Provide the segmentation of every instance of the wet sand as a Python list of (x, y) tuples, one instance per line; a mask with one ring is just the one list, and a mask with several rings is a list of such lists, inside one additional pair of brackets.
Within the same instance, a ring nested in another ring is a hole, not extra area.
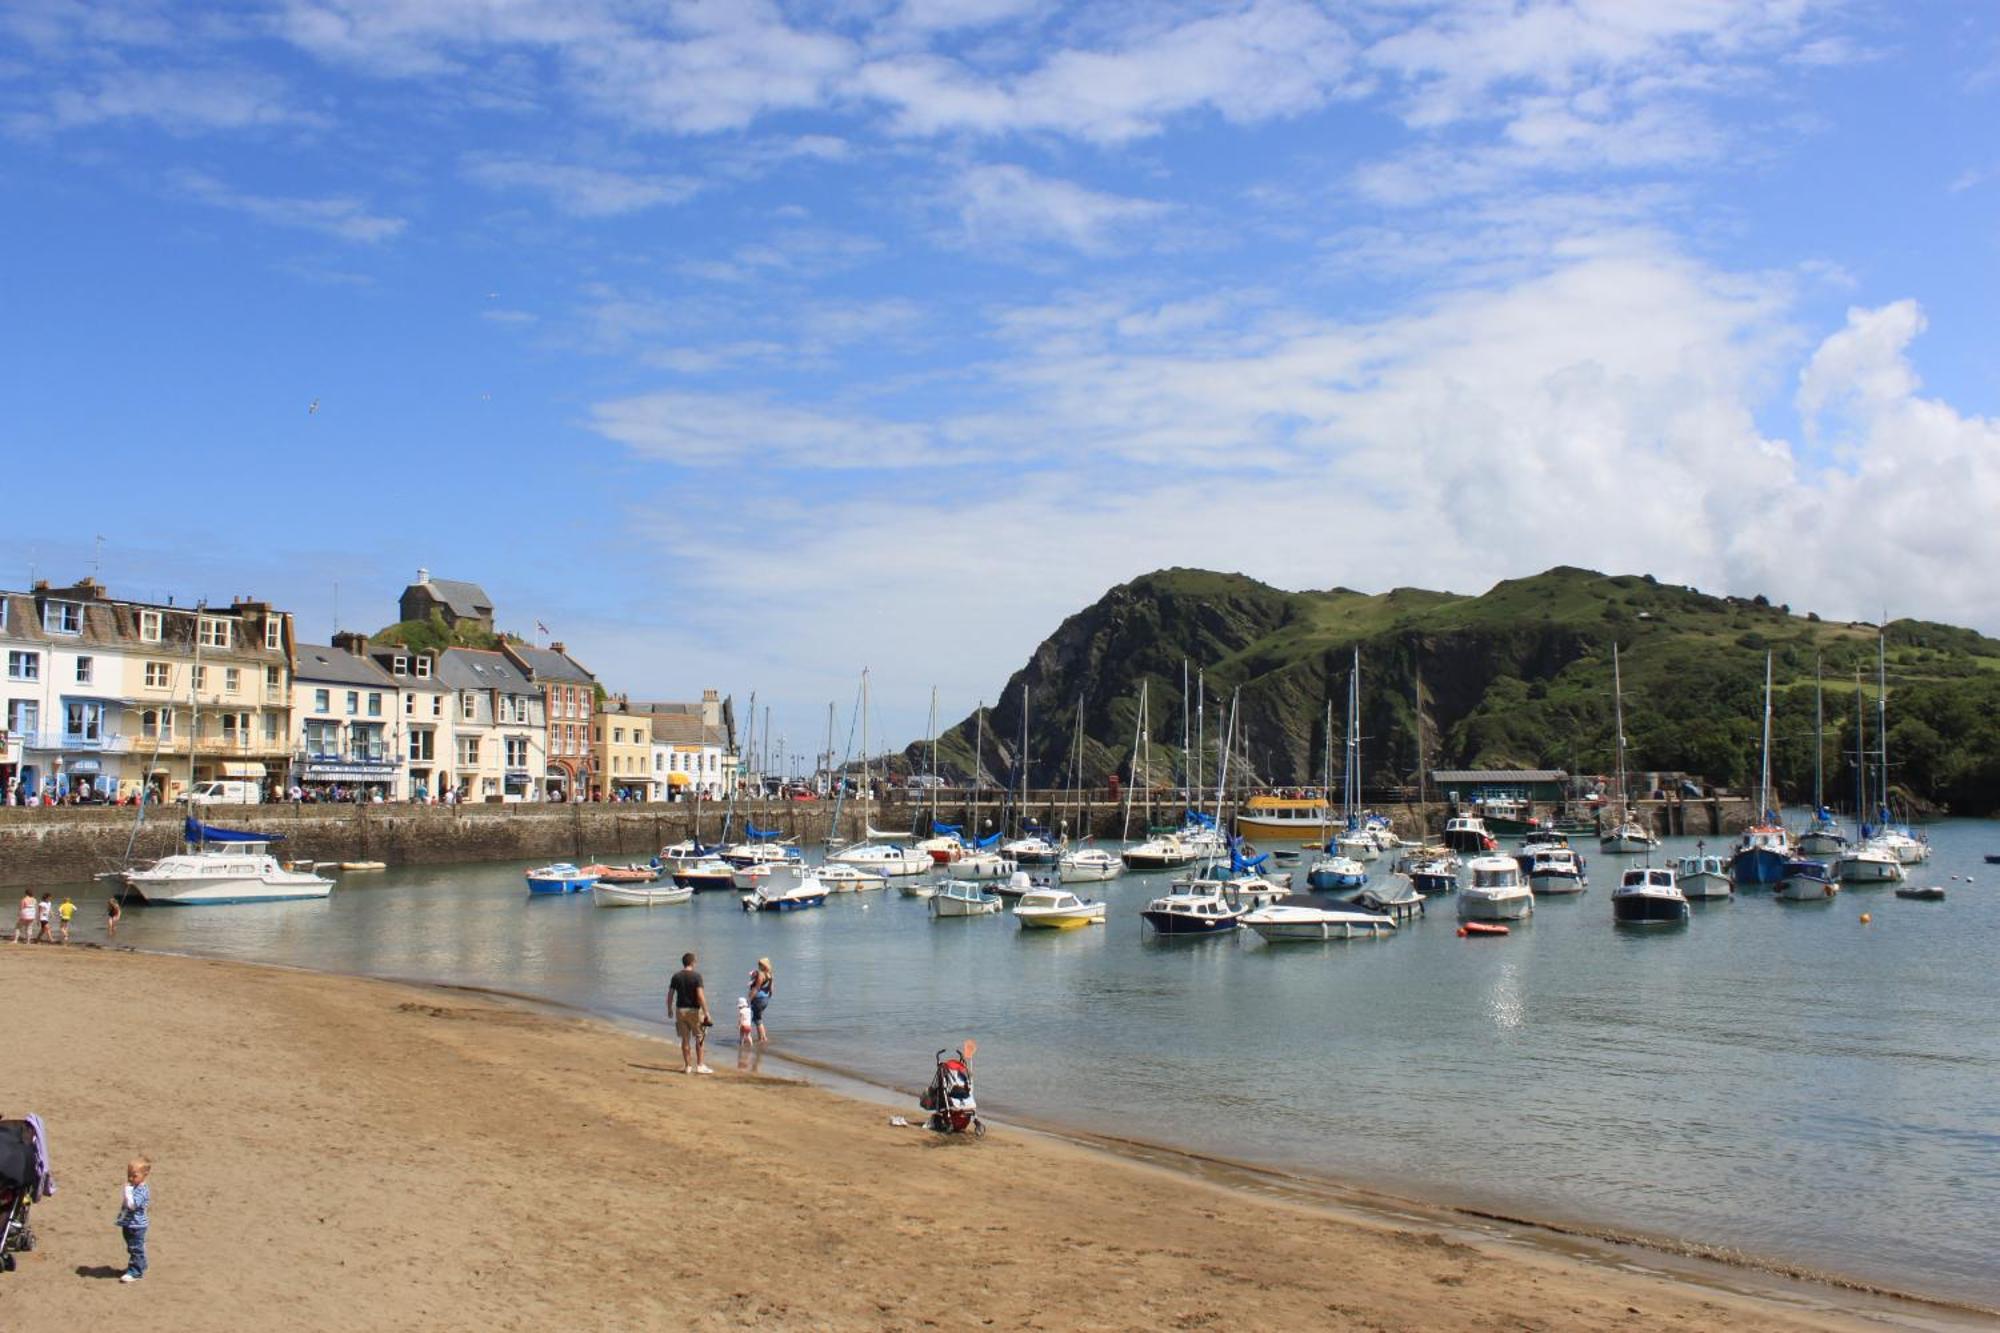
[[(683, 1077), (676, 1048), (654, 1038), (488, 996), (220, 962), (89, 949), (0, 947), (11, 1054), (0, 1115), (39, 1111), (50, 1125), (60, 1192), (34, 1210), (41, 1247), (0, 1280), (0, 1329), (97, 1330), (139, 1319), (150, 1330), (730, 1327), (922, 1328), (1853, 1328), (1963, 1321), (1971, 1317), (1849, 1298), (1834, 1288), (1766, 1291), (1632, 1268), (1617, 1250), (1481, 1236), (1420, 1212), (1378, 1216), (1180, 1172), (1001, 1126), (978, 1143), (889, 1126), (887, 1109), (788, 1079), (736, 1072), (732, 1045), (711, 1051), (714, 1078)], [(118, 1284), (124, 1250), (112, 1221), (125, 1160), (141, 1151), (154, 1158), (153, 1273), (140, 1285)], [(912, 1032), (912, 1083), (922, 1081), (936, 1038)]]

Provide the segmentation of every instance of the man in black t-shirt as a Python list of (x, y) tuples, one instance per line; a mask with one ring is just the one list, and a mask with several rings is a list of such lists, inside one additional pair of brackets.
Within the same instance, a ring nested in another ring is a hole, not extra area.
[(683, 1057), (683, 1073), (708, 1075), (713, 1071), (704, 1063), (705, 1029), (710, 1022), (702, 976), (694, 968), (696, 954), (689, 952), (683, 955), (683, 967), (670, 978), (668, 1008), (680, 1040)]

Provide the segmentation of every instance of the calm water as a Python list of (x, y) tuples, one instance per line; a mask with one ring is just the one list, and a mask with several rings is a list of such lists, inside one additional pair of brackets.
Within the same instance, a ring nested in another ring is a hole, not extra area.
[(936, 1047), (977, 1037), (981, 1101), (1005, 1110), (1418, 1193), (1676, 1236), (1855, 1273), (1896, 1286), (2000, 1304), (2000, 967), (2000, 868), (1982, 860), (2000, 849), (2000, 824), (1956, 820), (1930, 830), (1938, 855), (1910, 881), (1948, 886), (1945, 904), (1899, 901), (1886, 889), (1849, 889), (1832, 905), (1777, 904), (1764, 893), (1697, 908), (1688, 928), (1614, 928), (1608, 898), (1619, 860), (1591, 854), (1588, 894), (1540, 901), (1535, 919), (1506, 940), (1459, 940), (1450, 899), (1388, 941), (1266, 946), (1248, 932), (1216, 939), (1158, 940), (1143, 932), (1136, 912), (1164, 881), (1148, 875), (1082, 889), (1113, 904), (1110, 925), (1085, 931), (1022, 933), (1008, 917), (933, 922), (924, 903), (890, 892), (839, 896), (823, 911), (749, 916), (728, 895), (701, 895), (685, 907), (604, 911), (583, 896), (529, 898), (514, 864), (351, 874), (327, 903), (130, 912), (121, 931), (134, 945), (519, 990), (622, 1016), (658, 1018), (664, 981), (686, 948), (700, 953), (724, 1046), (734, 1040), (733, 999), (756, 956), (772, 956), (780, 988), (768, 1018), (776, 1044), (883, 1079), (920, 1086)]

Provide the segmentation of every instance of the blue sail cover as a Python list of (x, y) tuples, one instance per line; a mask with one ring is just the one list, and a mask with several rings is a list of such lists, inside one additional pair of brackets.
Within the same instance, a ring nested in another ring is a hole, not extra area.
[(783, 830), (771, 829), (767, 830), (759, 829), (746, 820), (745, 832), (747, 837), (754, 841), (767, 840), (781, 836)]
[(1253, 859), (1246, 859), (1242, 853), (1242, 845), (1239, 839), (1231, 837), (1229, 843), (1231, 865), (1230, 874), (1239, 875), (1253, 872), (1269, 859), (1269, 853), (1260, 854)]
[(1211, 829), (1215, 827), (1215, 817), (1193, 809), (1188, 809), (1185, 815), (1187, 823), (1197, 825)]
[(962, 830), (962, 825), (947, 824), (941, 821), (933, 820), (933, 832), (939, 836), (958, 836)]
[[(973, 840), (967, 844), (975, 849), (982, 850), (993, 847), (1001, 841), (1002, 833), (996, 832), (982, 839)], [(965, 841), (962, 837), (960, 841)]]
[(282, 835), (270, 835), (248, 831), (232, 830), (206, 825), (191, 816), (184, 820), (184, 840), (191, 843), (269, 843), (283, 840)]
[(1045, 835), (1049, 830), (1037, 821), (1032, 819), (1023, 819), (1022, 825), (1025, 832), (1035, 835)]

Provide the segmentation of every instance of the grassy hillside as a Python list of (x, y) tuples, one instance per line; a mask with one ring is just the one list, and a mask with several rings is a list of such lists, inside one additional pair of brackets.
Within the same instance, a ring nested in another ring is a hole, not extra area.
[[(1241, 687), (1239, 764), (1274, 784), (1319, 780), (1326, 700), (1344, 700), (1352, 650), (1361, 650), (1363, 773), (1370, 786), (1411, 781), (1416, 769), (1415, 692), (1420, 678), (1431, 767), (1550, 767), (1605, 773), (1613, 767), (1611, 644), (1619, 645), (1633, 769), (1685, 770), (1739, 789), (1755, 780), (1765, 653), (1772, 653), (1775, 682), (1774, 767), (1788, 799), (1810, 797), (1814, 763), (1814, 670), (1825, 676), (1825, 783), (1836, 800), (1851, 792), (1857, 670), (1873, 748), (1876, 626), (1830, 621), (1755, 599), (1716, 597), (1642, 576), (1614, 576), (1564, 566), (1471, 596), (1402, 588), (1374, 596), (1341, 589), (1287, 593), (1240, 575), (1170, 568), (1119, 586), (1057, 627), (987, 713), (983, 765), (989, 780), (1006, 781), (1017, 771), (1022, 681), (1033, 691), (1028, 772), (1037, 786), (1063, 782), (1078, 708), (1084, 715), (1086, 781), (1130, 775), (1140, 682), (1148, 682), (1155, 776), (1179, 772), (1183, 662), (1206, 673), (1212, 774), (1219, 702)], [(1892, 781), (1918, 797), (1979, 814), (2000, 807), (2000, 643), (1970, 630), (1913, 620), (1887, 626)], [(973, 769), (974, 720), (968, 718), (940, 741), (946, 767), (963, 777)]]

